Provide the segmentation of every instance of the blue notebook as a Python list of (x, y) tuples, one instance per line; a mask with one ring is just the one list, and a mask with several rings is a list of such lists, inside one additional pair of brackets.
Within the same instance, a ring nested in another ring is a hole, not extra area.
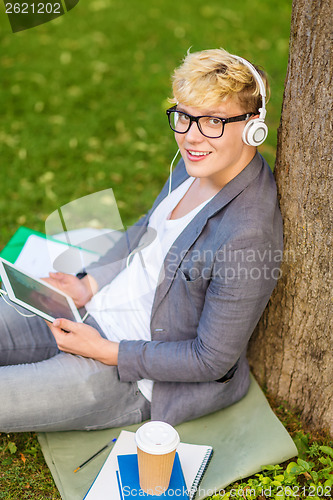
[(146, 493), (141, 490), (139, 483), (138, 463), (137, 454), (122, 455), (118, 455), (119, 474), (117, 474), (120, 496), (122, 500), (134, 498), (146, 498), (150, 500), (161, 500), (166, 499), (188, 500), (189, 498), (184, 477), (179, 458), (178, 453), (176, 454), (168, 490), (163, 495), (151, 495)]

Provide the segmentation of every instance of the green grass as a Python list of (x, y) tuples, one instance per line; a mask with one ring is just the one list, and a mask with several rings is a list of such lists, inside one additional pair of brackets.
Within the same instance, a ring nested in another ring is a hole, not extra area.
[[(170, 92), (170, 73), (179, 63), (190, 46), (194, 51), (221, 46), (233, 53), (239, 54), (264, 67), (270, 76), (272, 94), (267, 117), (270, 137), (260, 149), (273, 167), (275, 158), (276, 132), (279, 122), (287, 60), (291, 5), (290, 0), (223, 0), (171, 2), (167, 0), (126, 1), (116, 0), (82, 0), (71, 12), (54, 21), (13, 35), (1, 2), (0, 13), (0, 94), (1, 110), (0, 131), (1, 183), (0, 214), (0, 250), (21, 224), (43, 232), (46, 217), (60, 206), (81, 197), (110, 187), (114, 190), (124, 225), (129, 225), (148, 209), (167, 178), (170, 162), (176, 150), (173, 136), (168, 126), (165, 113)], [(43, 459), (35, 435), (22, 433), (0, 436), (0, 499), (59, 498)]]
[(6, 500), (37, 499), (43, 500), (61, 498), (56, 488), (49, 470), (45, 463), (39, 444), (35, 435), (30, 433), (20, 433), (10, 435), (0, 434), (0, 499)]

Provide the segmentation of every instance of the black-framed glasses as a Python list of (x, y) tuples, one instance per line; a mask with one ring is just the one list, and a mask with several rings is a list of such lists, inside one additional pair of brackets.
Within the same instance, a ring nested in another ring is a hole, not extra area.
[(218, 138), (223, 135), (225, 124), (235, 122), (245, 121), (255, 113), (248, 113), (232, 117), (226, 118), (205, 115), (201, 116), (193, 116), (182, 111), (177, 110), (177, 106), (176, 105), (166, 110), (166, 113), (168, 117), (170, 127), (174, 132), (184, 134), (188, 132), (193, 122), (197, 123), (198, 128), (202, 135), (209, 138)]

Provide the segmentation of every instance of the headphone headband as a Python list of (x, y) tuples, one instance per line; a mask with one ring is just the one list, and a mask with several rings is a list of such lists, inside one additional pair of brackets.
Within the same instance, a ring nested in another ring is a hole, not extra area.
[(259, 89), (262, 100), (262, 106), (259, 110), (260, 114), (259, 118), (263, 120), (265, 119), (266, 113), (265, 100), (266, 102), (266, 91), (264, 83), (261, 76), (256, 69), (250, 62), (245, 59), (241, 57), (236, 55), (231, 56), (238, 60), (243, 64), (250, 70), (257, 82), (259, 86)]

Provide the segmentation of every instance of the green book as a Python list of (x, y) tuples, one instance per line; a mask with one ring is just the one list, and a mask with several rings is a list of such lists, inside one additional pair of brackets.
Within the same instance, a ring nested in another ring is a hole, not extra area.
[(14, 264), (18, 257), (29, 236), (32, 235), (36, 235), (41, 237), (46, 238), (45, 234), (41, 233), (42, 232), (35, 231), (24, 226), (21, 226), (15, 233), (7, 244), (0, 253), (0, 256), (4, 259)]

